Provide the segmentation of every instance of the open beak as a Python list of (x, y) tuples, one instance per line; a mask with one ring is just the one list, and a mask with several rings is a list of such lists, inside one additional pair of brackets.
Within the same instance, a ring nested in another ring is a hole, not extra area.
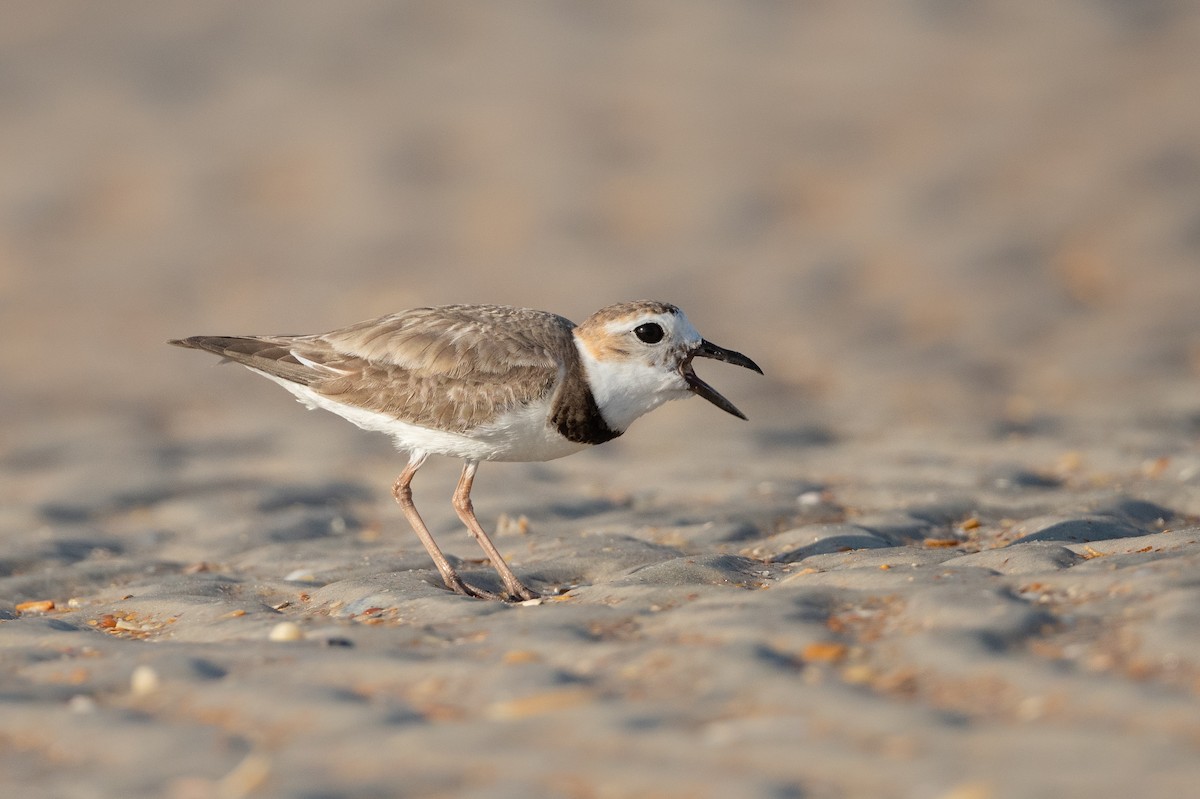
[(700, 345), (684, 362), (681, 367), (682, 374), (688, 385), (689, 390), (727, 412), (744, 420), (748, 418), (741, 411), (709, 385), (695, 374), (692, 367), (692, 361), (695, 356), (715, 359), (738, 365), (762, 374), (761, 368), (752, 360), (743, 354), (722, 348), (706, 340), (702, 340)]

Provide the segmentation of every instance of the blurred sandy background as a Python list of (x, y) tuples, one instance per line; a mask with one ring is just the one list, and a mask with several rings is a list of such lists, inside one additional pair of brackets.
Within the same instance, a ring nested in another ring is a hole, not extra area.
[(177, 353), (160, 347), (164, 338), (195, 332), (311, 332), (419, 304), (459, 301), (509, 303), (551, 309), (577, 320), (608, 302), (643, 296), (675, 300), (707, 331), (761, 357), (775, 383), (813, 393), (858, 425), (881, 414), (938, 419), (948, 410), (986, 419), (1010, 407), (1063, 409), (1096, 402), (1133, 381), (1196, 377), (1200, 235), (1200, 15), (1186, 3), (1080, 3), (561, 3), (505, 5), (441, 3), (280, 4), (12, 3), (6, 9), (2, 36), (0, 230), (4, 390), (7, 411), (159, 408), (168, 393), (193, 394)]
[[(477, 504), (526, 500), (524, 479), (545, 474), (614, 481), (605, 486), (672, 485), (660, 474), (682, 464), (729, 481), (840, 479), (850, 492), (863, 464), (852, 447), (896, 441), (1000, 448), (980, 461), (1021, 459), (1011, 442), (1027, 441), (1042, 466), (1087, 446), (1106, 446), (1104, 469), (1141, 474), (1161, 457), (1196, 457), (1200, 395), (1200, 6), (1172, 0), (870, 3), (796, 2), (331, 3), (281, 2), (132, 3), (6, 2), (0, 34), (0, 543), (10, 554), (97, 520), (97, 510), (218, 480), (353, 482), (374, 487), (373, 511), (391, 535), (408, 536), (384, 491), (400, 458), (337, 420), (307, 416), (271, 384), (163, 344), (190, 333), (313, 333), (416, 305), (490, 301), (553, 310), (577, 321), (611, 301), (652, 297), (679, 303), (706, 337), (756, 358), (766, 379), (713, 365), (702, 372), (753, 419), (742, 428), (699, 403), (657, 412), (609, 454), (562, 466), (483, 470)], [(203, 513), (185, 522), (133, 516), (91, 531), (118, 542), (152, 527), (189, 531), (171, 557), (204, 560)], [(87, 585), (49, 574), (65, 561), (12, 559), (7, 574), (26, 575), (35, 561), (49, 570), (43, 587), (9, 588), (5, 601), (87, 592)], [(1195, 469), (1168, 491), (1150, 494), (1179, 514), (1200, 513)], [(903, 458), (889, 467), (889, 496), (906, 502)], [(431, 469), (438, 498), (455, 467)], [(538, 490), (579, 493), (571, 482)]]

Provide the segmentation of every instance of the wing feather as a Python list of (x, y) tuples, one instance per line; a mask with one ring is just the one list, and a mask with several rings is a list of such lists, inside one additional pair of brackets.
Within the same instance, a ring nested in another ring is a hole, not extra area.
[(176, 343), (213, 352), (250, 367), (305, 386), (336, 401), (382, 413), (412, 424), (458, 432), (469, 431), (506, 410), (525, 404), (549, 392), (560, 378), (561, 365), (573, 358), (572, 322), (552, 313), (501, 306), (458, 305), (415, 309), (363, 322), (322, 335), (300, 336), (193, 337)]
[(552, 313), (501, 306), (460, 305), (414, 309), (334, 331), (319, 337), (339, 352), (379, 363), (389, 363), (411, 369), (449, 375), (484, 372), (502, 372), (511, 365), (555, 367), (565, 335), (575, 326), (569, 321)]

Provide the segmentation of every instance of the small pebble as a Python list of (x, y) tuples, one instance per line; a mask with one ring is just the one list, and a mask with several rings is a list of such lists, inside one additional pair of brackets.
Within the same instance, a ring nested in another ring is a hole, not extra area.
[(303, 640), (305, 637), (304, 633), (298, 625), (293, 622), (285, 621), (277, 624), (272, 628), (268, 636), (269, 641), (279, 642), (296, 641)]
[(518, 664), (534, 663), (539, 661), (538, 653), (528, 650), (510, 650), (503, 655), (502, 662), (507, 665)]
[(161, 681), (159, 675), (152, 667), (143, 664), (136, 667), (132, 673), (130, 682), (131, 692), (134, 696), (146, 696), (158, 691), (161, 686)]
[(239, 799), (253, 794), (260, 788), (270, 775), (272, 764), (268, 758), (260, 754), (250, 753), (237, 766), (218, 782), (217, 786), (216, 795), (224, 797), (235, 797)]
[(1036, 721), (1044, 715), (1046, 708), (1046, 702), (1044, 698), (1040, 696), (1027, 696), (1018, 703), (1016, 710), (1017, 717), (1023, 721), (1029, 722)]
[(284, 581), (309, 583), (318, 582), (315, 576), (310, 570), (302, 569), (298, 569), (291, 572), (284, 577)]
[(870, 683), (876, 676), (872, 668), (864, 664), (857, 664), (844, 668), (841, 673), (842, 679), (846, 682), (853, 685), (861, 685)]
[(85, 714), (94, 712), (96, 708), (96, 701), (91, 697), (86, 695), (78, 694), (71, 697), (68, 702), (68, 709), (72, 712), (78, 714)]
[(815, 641), (806, 645), (801, 652), (801, 658), (807, 662), (835, 662), (844, 659), (848, 651), (848, 646), (837, 642)]
[(803, 506), (812, 506), (820, 504), (823, 500), (822, 492), (813, 490), (805, 492), (799, 495), (798, 500), (799, 504)]

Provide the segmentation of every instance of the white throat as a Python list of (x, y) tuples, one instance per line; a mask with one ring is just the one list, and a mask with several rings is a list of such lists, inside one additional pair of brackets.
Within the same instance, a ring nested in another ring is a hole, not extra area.
[(577, 336), (575, 344), (583, 363), (585, 375), (594, 399), (607, 425), (614, 431), (623, 432), (638, 418), (668, 401), (692, 396), (678, 369), (633, 358), (603, 359), (595, 357)]

